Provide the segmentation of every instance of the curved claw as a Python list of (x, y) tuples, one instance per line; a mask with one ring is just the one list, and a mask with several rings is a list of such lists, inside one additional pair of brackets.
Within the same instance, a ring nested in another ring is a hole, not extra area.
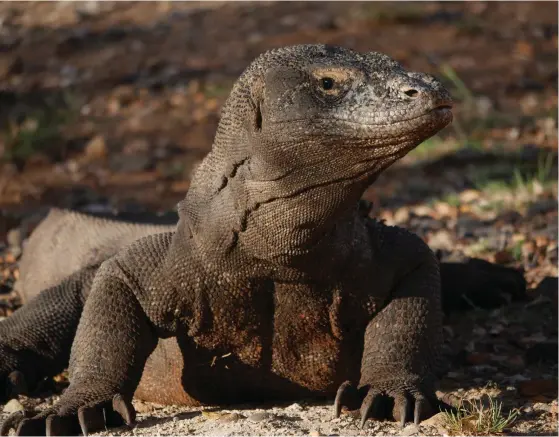
[(103, 413), (103, 409), (99, 407), (93, 407), (89, 408), (83, 407), (78, 410), (78, 421), (83, 435), (86, 436), (93, 432), (104, 429), (105, 427), (105, 418)]
[(414, 410), (414, 424), (418, 426), (421, 420), (421, 415), (423, 407), (423, 400), (419, 399), (416, 399)]
[(81, 432), (84, 435), (105, 429), (105, 425), (109, 427), (118, 427), (124, 424), (133, 425), (135, 421), (136, 413), (131, 401), (118, 393), (110, 400), (103, 400), (91, 403), (87, 406), (78, 407), (71, 403), (45, 411), (33, 418), (34, 412), (17, 412), (8, 417), (0, 429), (0, 435), (7, 435), (11, 429), (16, 428), (16, 435), (20, 436), (29, 435), (44, 435), (48, 436), (77, 435)]
[(350, 381), (346, 381), (341, 384), (337, 391), (337, 392), (334, 404), (334, 417), (337, 418), (340, 416), (343, 403), (348, 393), (353, 387)]
[(113, 397), (112, 406), (113, 410), (119, 414), (127, 425), (130, 426), (134, 424), (136, 417), (136, 412), (130, 400), (125, 398), (122, 395), (118, 394)]
[(361, 419), (360, 426), (362, 430), (365, 425), (367, 420), (370, 416), (371, 411), (376, 403), (380, 396), (380, 391), (370, 388), (367, 393), (364, 399), (360, 411)]
[(44, 418), (26, 418), (20, 422), (16, 430), (16, 436), (42, 436), (46, 435), (45, 422)]
[(420, 394), (413, 395), (415, 399), (414, 416), (414, 424), (418, 425), (424, 418), (432, 414), (432, 408), (430, 402), (424, 396)]
[(392, 413), (393, 419), (399, 422), (400, 427), (404, 427), (410, 412), (410, 406), (411, 404), (409, 398), (408, 393), (400, 391), (389, 393), (389, 396), (393, 398), (394, 402)]
[(35, 413), (32, 411), (26, 410), (18, 411), (11, 414), (5, 419), (0, 428), (0, 436), (7, 436), (12, 428), (16, 431), (22, 421), (33, 416)]
[(49, 436), (76, 435), (79, 433), (80, 429), (79, 423), (76, 416), (72, 415), (68, 416), (59, 416), (54, 414), (50, 414), (46, 419), (45, 423), (46, 435)]
[(400, 407), (400, 426), (401, 428), (405, 427), (408, 405), (409, 401), (405, 398), (401, 404)]

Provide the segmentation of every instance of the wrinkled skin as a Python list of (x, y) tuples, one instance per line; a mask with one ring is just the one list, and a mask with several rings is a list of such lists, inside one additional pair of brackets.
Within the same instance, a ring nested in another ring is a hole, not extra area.
[(343, 405), (360, 407), (363, 424), (370, 417), (391, 417), (401, 422), (424, 419), (437, 407), (434, 386), (440, 364), (441, 312), (439, 261), (419, 238), (401, 229), (384, 225), (360, 214), (357, 204), (363, 192), (385, 168), (452, 121), (450, 97), (440, 83), (428, 75), (407, 72), (397, 63), (381, 53), (362, 54), (336, 47), (311, 45), (282, 48), (264, 53), (251, 64), (236, 83), (224, 108), (212, 150), (198, 169), (185, 200), (180, 203), (177, 229), (152, 235), (138, 233), (140, 239), (99, 264), (89, 265), (84, 261), (71, 276), (46, 290), (0, 325), (0, 377), (14, 394), (30, 382), (59, 371), (68, 361), (70, 343), (70, 385), (56, 405), (35, 417), (23, 413), (12, 417), (1, 429), (16, 428), (18, 434), (76, 434), (134, 421), (133, 396), (158, 402), (194, 405), (297, 398), (304, 396), (335, 397), (336, 415)]

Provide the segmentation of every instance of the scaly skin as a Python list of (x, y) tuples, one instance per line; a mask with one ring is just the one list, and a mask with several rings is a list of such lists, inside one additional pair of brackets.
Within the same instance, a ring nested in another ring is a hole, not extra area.
[[(41, 376), (57, 371), (67, 360), (69, 342), (74, 338), (70, 358), (70, 385), (57, 404), (34, 418), (10, 420), (0, 433), (16, 426), (18, 434), (73, 434), (134, 421), (135, 413), (130, 402), (134, 394), (146, 400), (193, 405), (336, 395), (336, 411), (349, 399), (352, 388), (362, 396), (362, 420), (382, 416), (382, 400), (393, 400), (393, 418), (402, 421), (426, 418), (436, 401), (434, 390), (441, 340), (440, 266), (430, 249), (415, 235), (362, 216), (356, 204), (380, 172), (451, 121), (450, 97), (441, 84), (428, 75), (407, 72), (387, 56), (376, 53), (360, 54), (346, 49), (320, 45), (304, 45), (272, 50), (258, 57), (238, 79), (224, 108), (212, 150), (197, 171), (185, 200), (180, 203), (177, 230), (165, 228), (117, 232), (100, 246), (116, 248), (140, 238), (98, 266), (99, 259), (82, 250), (74, 263), (75, 275), (46, 290), (0, 325), (0, 372), (11, 391), (18, 392), (23, 378), (36, 379), (26, 353), (32, 353), (35, 365), (54, 362)], [(48, 327), (49, 336), (39, 335)]]

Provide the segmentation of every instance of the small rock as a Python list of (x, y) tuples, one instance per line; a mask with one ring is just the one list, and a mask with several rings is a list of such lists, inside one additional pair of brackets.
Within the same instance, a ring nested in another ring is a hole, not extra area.
[(445, 421), (445, 414), (444, 412), (440, 412), (425, 420), (421, 422), (422, 427), (423, 426), (432, 426), (438, 428), (436, 429), (442, 428), (444, 427)]
[(75, 11), (81, 19), (97, 16), (101, 12), (101, 8), (98, 1), (86, 1), (80, 2), (75, 3)]
[(466, 203), (470, 203), (475, 201), (480, 198), (480, 192), (476, 190), (469, 189), (460, 193), (459, 197), (461, 202)]
[(275, 417), (273, 414), (266, 412), (258, 412), (252, 414), (248, 416), (248, 420), (255, 422), (260, 422), (266, 420), (271, 420)]
[(552, 408), (552, 405), (545, 403), (538, 403), (540, 402), (533, 404), (533, 407), (535, 411), (540, 411), (551, 412)]
[(404, 436), (411, 436), (419, 433), (419, 428), (417, 425), (413, 424), (407, 426), (402, 430), (401, 435)]
[(134, 404), (134, 409), (135, 409), (137, 413), (143, 414), (152, 412), (155, 409), (154, 406), (148, 403), (139, 401), (135, 401)]
[(236, 422), (244, 418), (245, 417), (240, 414), (236, 413), (228, 413), (230, 414), (225, 414), (221, 417), (219, 419), (220, 422), (229, 423)]
[(291, 411), (302, 411), (303, 409), (303, 407), (298, 403), (294, 403), (292, 404), (286, 408), (286, 410)]
[(394, 214), (394, 215), (393, 219), (396, 224), (402, 224), (407, 222), (408, 221), (410, 217), (410, 213), (408, 208), (402, 207), (397, 210)]
[(22, 242), (22, 234), (21, 229), (17, 228), (14, 228), (7, 232), (6, 239), (9, 247), (14, 248), (21, 248)]
[(554, 419), (555, 421), (558, 414), (558, 404), (556, 400), (552, 402), (550, 411), (552, 415), (555, 419)]
[(440, 216), (447, 217), (451, 217), (455, 218), (457, 215), (457, 208), (448, 204), (448, 203), (441, 202), (437, 202), (434, 206), (434, 207), (436, 211)]
[(486, 96), (479, 96), (475, 101), (476, 109), (479, 117), (486, 118), (493, 109), (494, 108), (494, 104), (492, 100), (488, 97)]
[(432, 217), (433, 215), (433, 209), (428, 206), (424, 205), (419, 205), (414, 208), (413, 211), (414, 214), (419, 217), (427, 216), (428, 217)]
[(92, 161), (104, 159), (107, 155), (107, 148), (105, 140), (102, 135), (97, 135), (90, 140), (85, 147), (84, 152), (84, 158), (88, 161)]
[(309, 434), (310, 437), (320, 437), (321, 435), (320, 431), (315, 429), (314, 429), (310, 431)]
[(428, 241), (428, 244), (432, 250), (445, 250), (450, 251), (454, 249), (456, 243), (452, 235), (449, 231), (443, 229), (436, 232), (431, 235)]
[(4, 413), (9, 414), (14, 413), (18, 411), (24, 411), (24, 406), (16, 399), (12, 399), (4, 406), (3, 411)]

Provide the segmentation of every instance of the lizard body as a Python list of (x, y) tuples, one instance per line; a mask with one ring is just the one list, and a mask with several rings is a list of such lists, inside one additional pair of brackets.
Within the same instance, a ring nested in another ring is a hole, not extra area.
[[(39, 261), (29, 262), (22, 275), (29, 296), (47, 288), (0, 325), (0, 375), (12, 391), (61, 370), (69, 361), (70, 385), (55, 406), (37, 416), (4, 425), (2, 433), (13, 425), (19, 434), (91, 432), (104, 426), (133, 422), (132, 395), (161, 403), (204, 404), (336, 395), (336, 410), (350, 400), (352, 390), (360, 392), (362, 420), (387, 415), (403, 422), (425, 418), (435, 404), (434, 384), (440, 360), (442, 318), (439, 261), (420, 238), (398, 227), (389, 227), (360, 213), (357, 204), (363, 192), (388, 166), (452, 121), (448, 92), (430, 75), (406, 72), (399, 64), (381, 53), (363, 53), (319, 44), (274, 49), (258, 57), (237, 81), (223, 109), (213, 147), (196, 172), (186, 198), (179, 205), (177, 226), (109, 224), (111, 230), (75, 252), (71, 265), (58, 269), (50, 260), (44, 268), (54, 274), (33, 278)], [(56, 212), (39, 226), (26, 249), (52, 244), (52, 235), (62, 247), (80, 239), (91, 218), (69, 219), (70, 232), (58, 231), (70, 213)], [(380, 414), (377, 403), (392, 400), (391, 412)]]

